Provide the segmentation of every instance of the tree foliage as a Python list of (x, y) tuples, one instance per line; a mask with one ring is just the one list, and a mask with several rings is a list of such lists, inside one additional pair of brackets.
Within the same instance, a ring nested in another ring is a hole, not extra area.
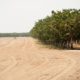
[(29, 35), (29, 33), (0, 33), (0, 37), (28, 37)]
[(36, 38), (37, 38), (42, 41), (46, 43), (50, 43), (56, 46), (68, 48), (73, 48), (73, 42), (77, 41), (75, 40), (80, 40), (80, 10), (74, 9), (65, 9), (61, 11), (52, 11), (52, 15), (50, 16), (48, 16), (44, 19), (42, 19), (35, 23), (35, 25), (31, 31), (31, 35)]

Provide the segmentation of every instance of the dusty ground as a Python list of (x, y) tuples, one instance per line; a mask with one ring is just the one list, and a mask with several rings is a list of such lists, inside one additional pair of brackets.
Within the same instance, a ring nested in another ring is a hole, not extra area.
[(80, 80), (80, 51), (78, 50), (54, 50), (46, 48), (43, 47), (38, 45), (37, 43), (36, 45), (36, 40), (35, 40), (31, 38), (15, 38), (17, 39), (13, 38), (0, 38), (0, 80)]

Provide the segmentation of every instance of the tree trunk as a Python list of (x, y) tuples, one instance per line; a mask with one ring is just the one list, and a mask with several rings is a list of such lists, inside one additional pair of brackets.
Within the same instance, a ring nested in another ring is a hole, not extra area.
[(73, 48), (73, 40), (71, 36), (70, 47), (72, 50)]

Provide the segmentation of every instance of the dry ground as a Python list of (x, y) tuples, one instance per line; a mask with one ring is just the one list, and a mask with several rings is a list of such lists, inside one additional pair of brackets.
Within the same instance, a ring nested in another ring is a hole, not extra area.
[(29, 38), (0, 38), (0, 80), (80, 80), (80, 51), (78, 50), (56, 50), (45, 48), (37, 44), (36, 45), (36, 40), (32, 39), (34, 38), (27, 37)]

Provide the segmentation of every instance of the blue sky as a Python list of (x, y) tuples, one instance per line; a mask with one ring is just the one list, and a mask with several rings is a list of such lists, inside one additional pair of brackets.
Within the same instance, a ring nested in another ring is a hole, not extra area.
[(68, 8), (73, 8), (80, 9), (80, 0), (0, 0), (0, 32), (27, 32), (31, 30), (37, 20), (45, 17), (48, 15), (50, 15), (52, 10), (60, 10)]

